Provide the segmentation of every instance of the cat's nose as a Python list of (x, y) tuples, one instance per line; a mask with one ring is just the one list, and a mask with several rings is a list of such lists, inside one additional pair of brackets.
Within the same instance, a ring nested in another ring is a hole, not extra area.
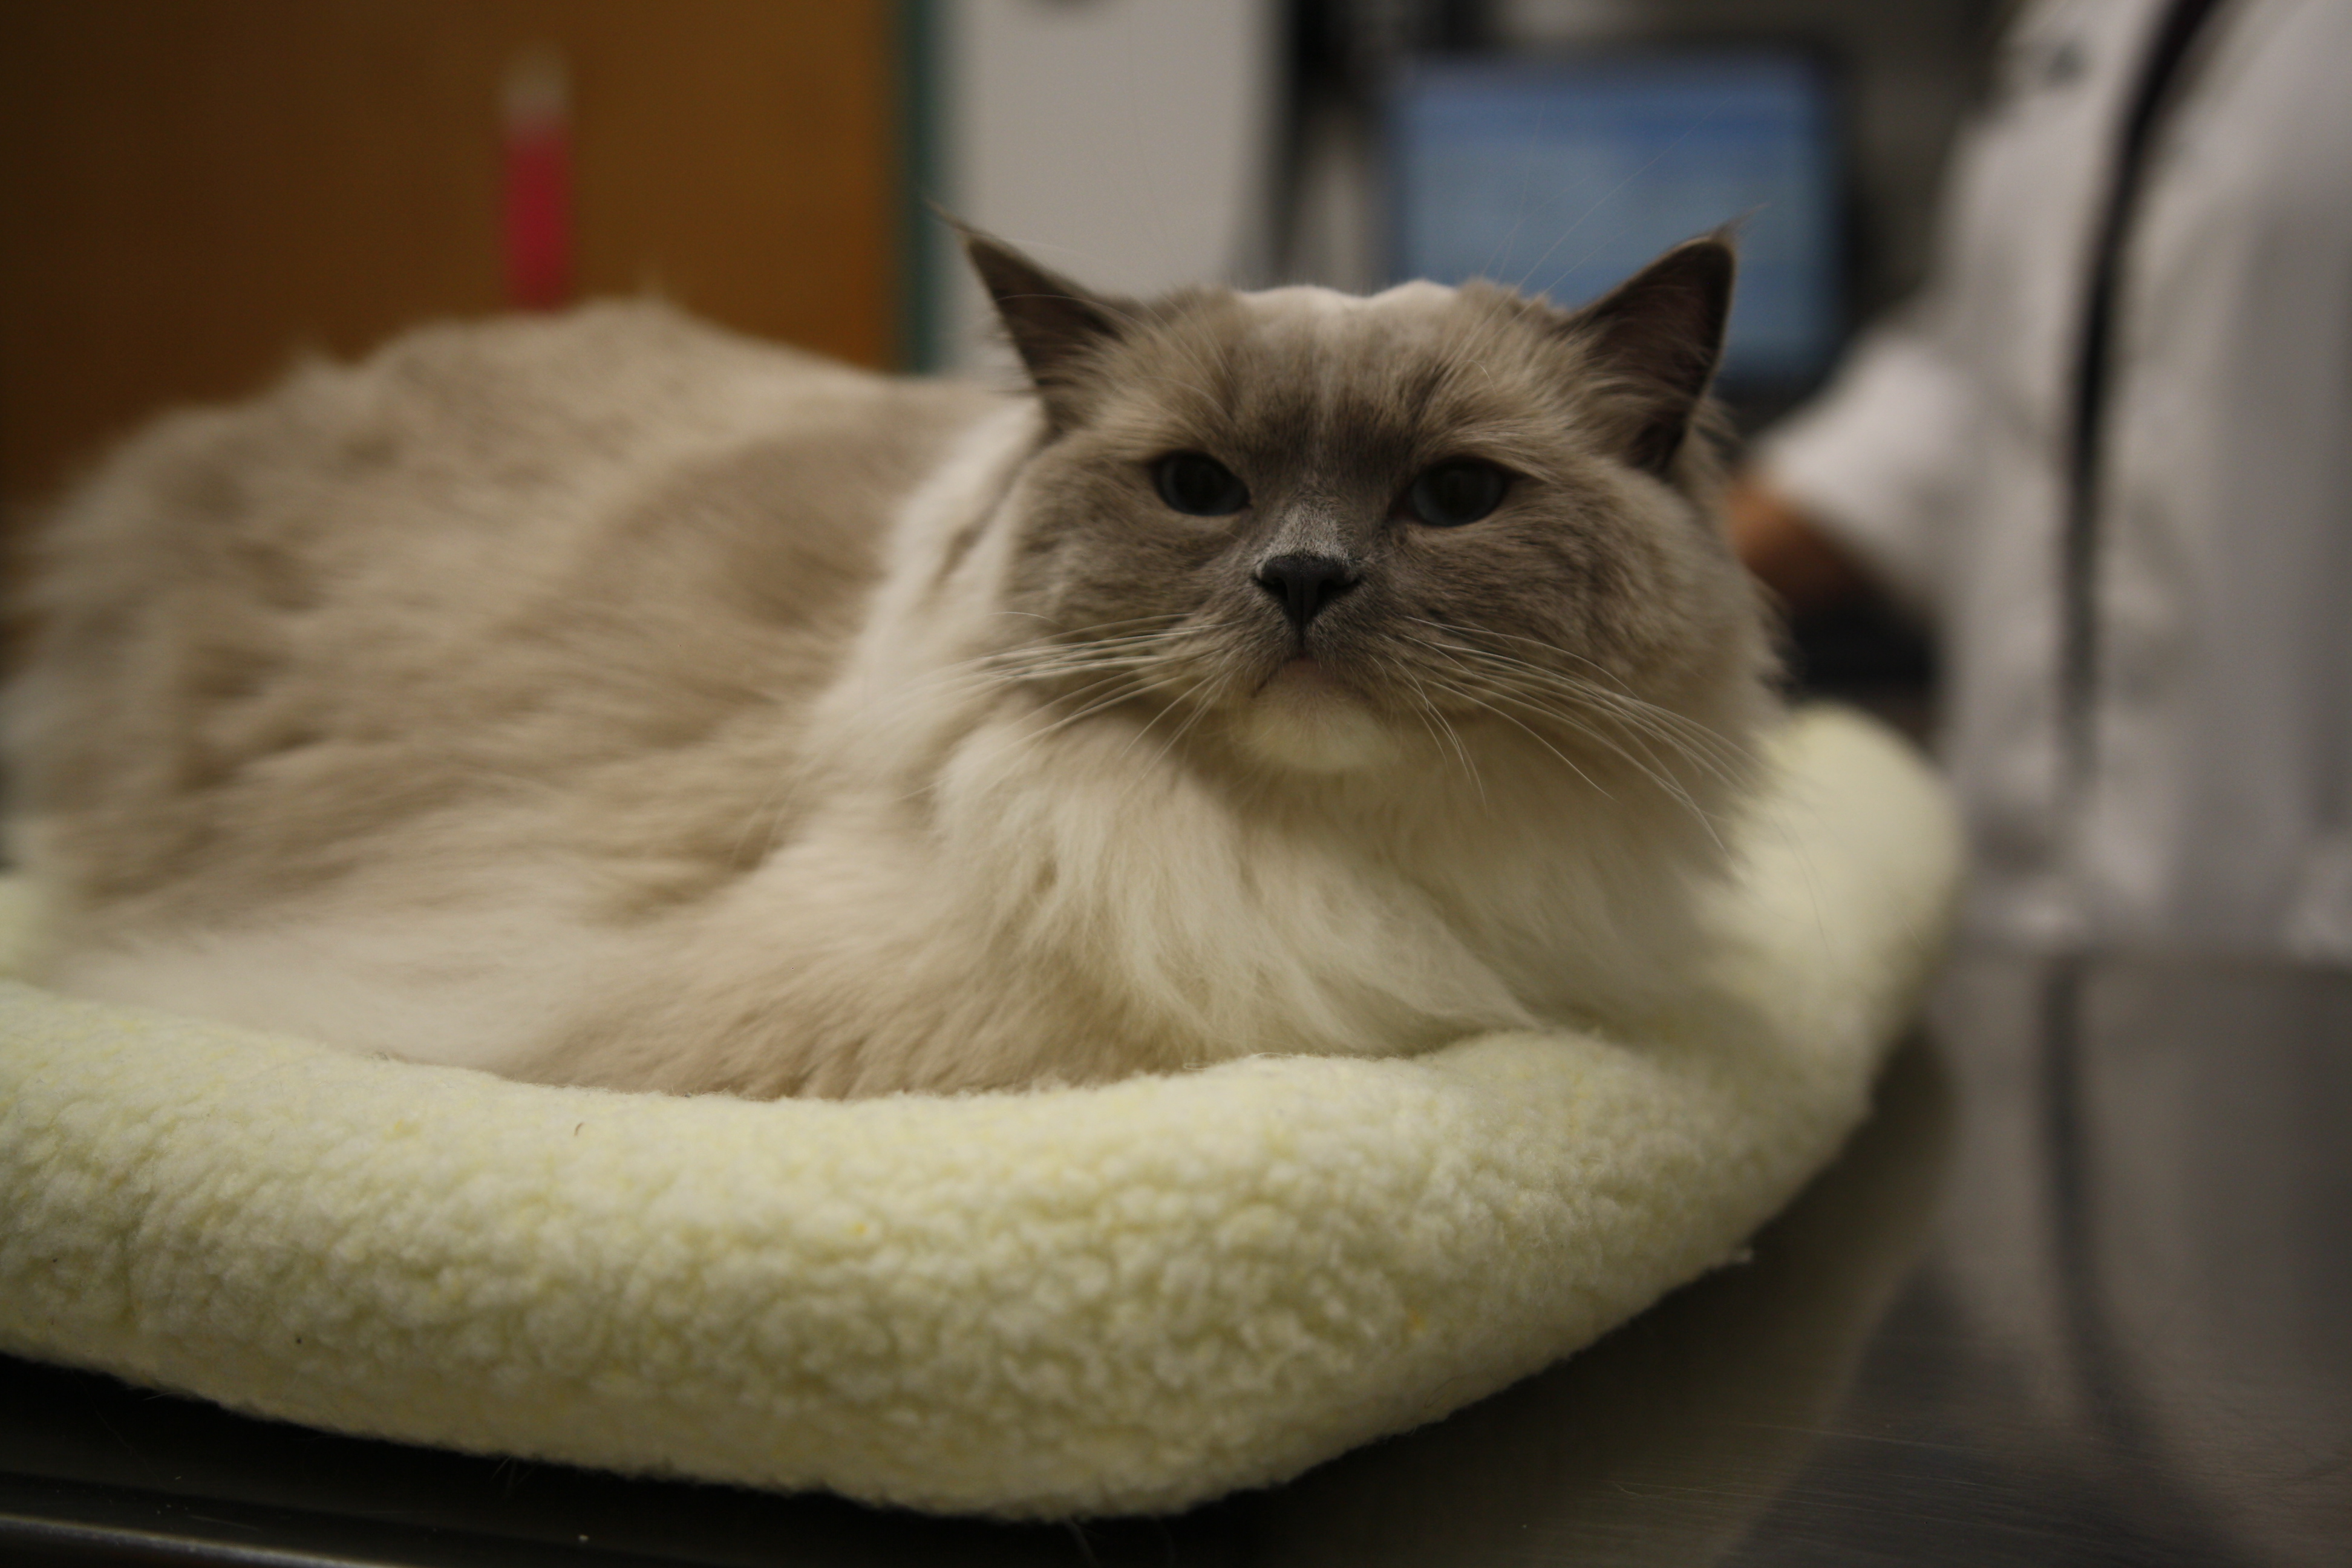
[(1255, 581), (1281, 605), (1291, 622), (1302, 631), (1328, 605), (1360, 582), (1360, 576), (1347, 562), (1328, 554), (1293, 553), (1273, 557), (1260, 567)]

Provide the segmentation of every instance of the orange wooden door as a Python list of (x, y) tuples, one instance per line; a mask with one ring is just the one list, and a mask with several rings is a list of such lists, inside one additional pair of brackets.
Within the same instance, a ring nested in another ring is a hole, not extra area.
[(571, 80), (575, 274), (582, 295), (659, 291), (691, 310), (737, 327), (872, 365), (893, 360), (898, 171), (894, 6), (877, 0), (0, 0), (0, 498), (13, 510), (41, 497), (140, 418), (168, 404), (242, 395), (263, 385), (304, 350), (352, 355), (413, 322), (505, 305), (499, 222), (501, 83), (526, 50), (553, 49)]

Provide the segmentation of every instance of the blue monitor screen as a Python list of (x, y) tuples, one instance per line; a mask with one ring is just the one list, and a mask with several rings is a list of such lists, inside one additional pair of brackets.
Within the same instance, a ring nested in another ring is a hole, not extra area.
[(1836, 348), (1840, 331), (1837, 136), (1828, 85), (1817, 62), (1795, 51), (1742, 50), (1696, 54), (1591, 55), (1549, 60), (1442, 59), (1417, 63), (1402, 75), (1391, 112), (1394, 275), (1451, 282), (1486, 277), (1572, 305), (1601, 294), (1671, 245), (1737, 220), (1741, 268), (1722, 375), (1727, 383), (1783, 385), (1817, 374)]

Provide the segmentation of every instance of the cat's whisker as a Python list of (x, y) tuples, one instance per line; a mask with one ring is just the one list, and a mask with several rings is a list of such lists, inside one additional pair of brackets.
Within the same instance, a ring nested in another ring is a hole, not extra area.
[(1604, 799), (1613, 802), (1615, 798), (1580, 766), (1525, 722), (1495, 705), (1475, 691), (1433, 676), (1431, 679), (1438, 688), (1498, 717), (1520, 729)]
[(1543, 678), (1543, 672), (1528, 672), (1537, 685), (1584, 706), (1597, 705), (1603, 711), (1594, 717), (1606, 717), (1632, 736), (1642, 736), (1664, 747), (1720, 784), (1736, 787), (1743, 781), (1747, 759), (1736, 753), (1712, 731), (1665, 709), (1591, 688), (1590, 684)]
[[(1551, 243), (1512, 285), (1514, 291), (1525, 293), (1528, 284), (1566, 240), (1618, 195), (1647, 174), (1651, 168), (1677, 151), (1685, 141), (1715, 120), (1722, 108), (1721, 102), (1711, 104), (1646, 163), (1623, 176), (1619, 183), (1591, 204), (1583, 214), (1561, 229)], [(1580, 257), (1568, 272), (1581, 265), (1588, 258)]]
[(1549, 669), (1489, 649), (1420, 639), (1428, 646), (1484, 662), (1523, 680), (1530, 680), (1578, 702), (1607, 709), (1609, 717), (1632, 731), (1638, 731), (1668, 746), (1726, 784), (1738, 784), (1749, 759), (1703, 724), (1628, 693), (1609, 690), (1565, 672)]
[[(1150, 732), (1173, 709), (1173, 704), (1165, 704), (1155, 710), (1132, 733), (1118, 752), (1116, 760), (1123, 760), (1143, 738)], [(1120, 792), (1120, 804), (1123, 808), (1126, 802), (1149, 776), (1148, 773), (1139, 771), (1129, 777)], [(1181, 738), (1181, 729), (1176, 738)]]
[[(1586, 665), (1613, 684), (1615, 689), (1601, 689), (1610, 700), (1633, 704), (1661, 719), (1688, 728), (1738, 757), (1745, 756), (1713, 731), (1688, 717), (1660, 707), (1643, 699), (1627, 686), (1622, 676), (1588, 657), (1541, 640), (1489, 627), (1462, 626), (1415, 616), (1403, 617), (1454, 636), (1471, 638), (1490, 638), (1523, 644), (1549, 654)], [(1556, 677), (1563, 674), (1520, 661), (1524, 668)], [(1480, 650), (1488, 658), (1507, 658), (1492, 650)]]
[(995, 678), (997, 684), (1033, 684), (1099, 670), (1143, 668), (1166, 663), (1161, 650), (1135, 650), (1087, 655), (1047, 655), (1017, 661), (1000, 661), (984, 672)]
[[(1062, 636), (1083, 637), (1120, 627), (1185, 619), (1192, 611), (1171, 611), (1135, 616), (1066, 628)], [(1052, 618), (1040, 612), (1008, 607), (991, 610), (990, 615), (1040, 620), (1050, 623)]]
[[(1687, 787), (1666, 773), (1654, 755), (1645, 762), (1603, 732), (1566, 710), (1537, 700), (1528, 692), (1507, 686), (1484, 693), (1497, 701), (1507, 702), (1580, 734), (1612, 752), (1679, 805), (1692, 812), (1716, 843), (1721, 845), (1712, 817), (1691, 795)], [(1486, 701), (1489, 710), (1519, 723), (1515, 716)], [(1457, 669), (1467, 676), (1475, 672), (1457, 660), (1452, 660)], [(1446, 657), (1442, 646), (1423, 641), (1423, 645)], [(1470, 693), (1455, 687), (1456, 693), (1469, 699)], [(1537, 732), (1522, 722), (1519, 726), (1532, 735)]]
[[(1108, 622), (1098, 627), (1073, 628), (1040, 641), (1001, 650), (1003, 654), (1015, 656), (1024, 653), (1082, 650), (1103, 647), (1165, 640), (1189, 635), (1192, 628), (1182, 626), (1157, 626), (1150, 624), (1161, 617), (1139, 617), (1132, 622)], [(1139, 626), (1145, 629), (1130, 631), (1114, 631), (1121, 626)], [(1171, 618), (1181, 622), (1188, 617), (1179, 616)], [(1100, 631), (1113, 635), (1093, 635)]]
[[(1231, 693), (1239, 681), (1238, 677), (1229, 678), (1210, 692), (1200, 694), (1192, 706), (1192, 710), (1177, 727), (1155, 755), (1150, 765), (1154, 770), (1162, 764), (1183, 738), (1220, 701)], [(1121, 751), (1121, 757), (1171, 710), (1164, 708), (1145, 724)]]
[(1448, 746), (1465, 772), (1478, 797), (1482, 814), (1491, 815), (1491, 803), (1487, 795), (1484, 777), (1453, 722), (1423, 694), (1423, 705), (1418, 715), (1423, 725), (1442, 745)]
[[(1575, 732), (1610, 751), (1662, 792), (1693, 815), (1719, 848), (1722, 844), (1713, 817), (1690, 793), (1688, 788), (1662, 769), (1654, 756), (1645, 762), (1601, 731), (1568, 710), (1536, 700), (1523, 691), (1505, 689), (1486, 692), (1496, 702), (1508, 703)], [(1507, 718), (1512, 716), (1489, 702), (1489, 710)]]
[[(1057, 719), (1045, 728), (1030, 734), (1028, 740), (1039, 741), (1085, 720), (1112, 710), (1147, 695), (1151, 689), (1149, 683), (1136, 681), (1130, 677), (1123, 677), (1110, 695), (1095, 700), (1076, 711)], [(1108, 680), (1084, 689), (1089, 693), (1113, 682)], [(1084, 691), (1072, 696), (1085, 696)]]
[(1045, 700), (1059, 700), (1070, 694), (1066, 689), (1056, 694), (1053, 688), (1067, 688), (1072, 681), (1087, 682), (1091, 687), (1088, 678), (1122, 677), (1140, 679), (1143, 685), (1152, 684), (1154, 677), (1167, 668), (1167, 660), (1158, 658), (1092, 662), (1059, 667), (1042, 673), (1030, 673), (999, 681), (1002, 689), (1029, 689)]
[(980, 671), (1002, 683), (1045, 680), (1099, 669), (1144, 667), (1162, 663), (1181, 644), (1167, 634), (1139, 634), (1131, 638), (1105, 639), (1094, 645), (1074, 646), (1049, 645), (1002, 651), (973, 662)]
[(1453, 637), (1471, 639), (1486, 638), (1522, 644), (1556, 658), (1570, 659), (1588, 666), (1627, 695), (1633, 695), (1621, 675), (1590, 658), (1547, 640), (1485, 626), (1475, 626), (1420, 616), (1406, 616), (1401, 618), (1429, 627)]
[(868, 721), (887, 721), (908, 712), (920, 710), (940, 699), (953, 700), (1001, 686), (1003, 679), (992, 670), (978, 667), (981, 661), (968, 661), (902, 681), (895, 686), (867, 685), (859, 689)]
[(997, 663), (998, 673), (1009, 680), (1040, 680), (1096, 669), (1170, 668), (1200, 642), (1196, 627), (1181, 626), (1159, 632), (1141, 633), (1076, 647), (1048, 646), (1028, 650), (1014, 650)]
[[(1171, 732), (1167, 740), (1154, 755), (1150, 765), (1154, 768), (1165, 761), (1172, 749), (1192, 727), (1206, 710), (1196, 706)], [(1138, 729), (1118, 755), (1122, 759), (1174, 708), (1169, 707), (1159, 710), (1142, 726)]]
[(1523, 668), (1559, 675), (1564, 674), (1493, 648), (1476, 647), (1480, 639), (1511, 642), (1523, 645), (1556, 658), (1568, 659), (1587, 666), (1627, 698), (1634, 695), (1621, 675), (1591, 658), (1544, 639), (1483, 627), (1409, 616), (1401, 618), (1463, 641), (1449, 645), (1460, 651), (1475, 651), (1486, 658), (1513, 660)]
[[(1197, 700), (1191, 705), (1192, 710), (1171, 737), (1170, 747), (1193, 726), (1209, 709), (1213, 699), (1209, 701)], [(1141, 727), (1118, 754), (1122, 758), (1163, 717), (1179, 704), (1171, 703), (1164, 706)], [(1163, 746), (1154, 762), (1165, 759), (1170, 746)]]
[(1719, 848), (1723, 847), (1713, 816), (1697, 802), (1686, 786), (1655, 765), (1654, 758), (1646, 763), (1601, 731), (1559, 710), (1538, 703), (1520, 693), (1504, 692), (1496, 694), (1499, 700), (1515, 704), (1542, 717), (1573, 730), (1612, 752), (1695, 816)]
[[(1442, 748), (1448, 742), (1472, 782), (1479, 797), (1482, 812), (1491, 810), (1484, 782), (1458, 731), (1431, 699), (1425, 684), (1406, 667), (1398, 664), (1395, 671), (1413, 686), (1421, 705), (1416, 715)], [(1440, 740), (1439, 726), (1443, 726), (1444, 737)]]
[(998, 649), (982, 658), (1001, 662), (1016, 662), (1025, 658), (1078, 656), (1165, 642), (1176, 634), (1168, 629), (1152, 629), (1080, 639), (1059, 637)]
[(1740, 776), (1732, 760), (1712, 752), (1694, 738), (1659, 721), (1666, 710), (1629, 708), (1614, 699), (1612, 694), (1594, 689), (1588, 685), (1538, 671), (1512, 671), (1501, 684), (1539, 689), (1565, 699), (1595, 720), (1606, 720), (1624, 732), (1627, 739), (1641, 744), (1653, 762), (1660, 762), (1646, 742), (1654, 742), (1720, 783), (1737, 785)]
[[(991, 650), (940, 666), (924, 675), (900, 683), (898, 691), (942, 689), (963, 677), (976, 677), (982, 683), (1000, 682), (1009, 676), (1054, 674), (1057, 661), (1072, 668), (1083, 668), (1088, 660), (1159, 645), (1182, 628), (1175, 627), (1094, 639), (1091, 643), (1048, 642)], [(1183, 620), (1183, 612), (1169, 616), (1135, 617), (1129, 622), (1101, 623), (1104, 627), (1163, 619)]]

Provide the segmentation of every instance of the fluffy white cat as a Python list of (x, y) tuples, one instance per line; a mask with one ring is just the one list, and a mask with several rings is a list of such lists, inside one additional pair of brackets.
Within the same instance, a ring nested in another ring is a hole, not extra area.
[(850, 1095), (1092, 1081), (1257, 1052), (1404, 1053), (1483, 1028), (1625, 1016), (1672, 990), (1771, 694), (1766, 618), (1721, 535), (1703, 405), (1727, 315), (1732, 256), (1714, 239), (1679, 247), (1598, 304), (1568, 312), (1489, 287), (1412, 284), (1364, 300), (1307, 288), (1106, 300), (976, 235), (967, 242), (1034, 384), (1024, 395), (877, 377), (726, 335), (650, 304), (416, 332), (354, 368), (311, 368), (251, 406), (174, 416), (128, 447), (55, 522), (34, 593), (38, 641), (10, 714), (19, 847), (56, 909), (46, 973), (63, 989), (536, 1079), (688, 1092)]

